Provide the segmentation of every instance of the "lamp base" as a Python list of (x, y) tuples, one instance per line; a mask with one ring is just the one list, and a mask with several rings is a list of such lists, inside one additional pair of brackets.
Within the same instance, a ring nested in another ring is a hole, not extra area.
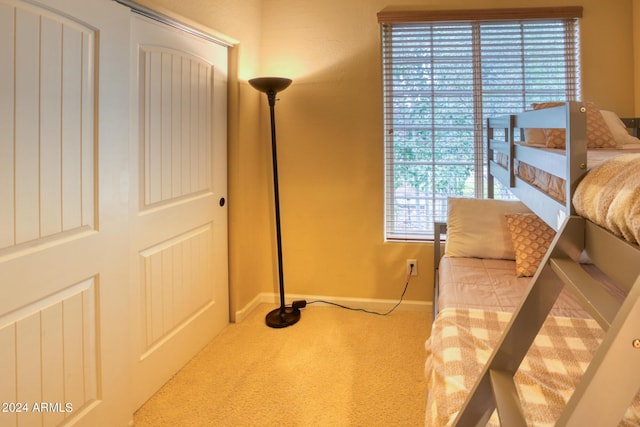
[(284, 307), (284, 309), (280, 308), (275, 309), (268, 313), (265, 318), (266, 325), (273, 328), (284, 328), (291, 325), (297, 323), (300, 318), (301, 314), (299, 308), (295, 307)]

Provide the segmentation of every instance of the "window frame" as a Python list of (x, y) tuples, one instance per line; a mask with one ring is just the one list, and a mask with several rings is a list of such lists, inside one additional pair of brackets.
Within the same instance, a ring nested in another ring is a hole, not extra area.
[[(390, 207), (390, 202), (395, 203), (395, 176), (387, 170), (397, 164), (395, 160), (387, 160), (395, 146), (389, 149), (389, 141), (394, 131), (393, 126), (389, 130), (389, 108), (387, 102), (387, 77), (390, 72), (386, 68), (388, 59), (385, 55), (385, 43), (389, 44), (391, 35), (385, 30), (394, 25), (426, 24), (443, 25), (451, 22), (467, 24), (478, 24), (477, 28), (484, 24), (494, 24), (494, 20), (506, 23), (513, 23), (519, 21), (565, 21), (566, 29), (572, 26), (566, 23), (573, 23), (577, 35), (579, 29), (577, 21), (582, 15), (582, 7), (561, 7), (557, 8), (486, 9), (476, 10), (403, 10), (386, 9), (378, 13), (378, 20), (381, 26), (383, 75), (385, 164), (384, 168), (385, 180), (384, 195), (385, 241), (433, 241), (433, 229), (429, 234), (428, 221), (424, 221), (425, 227), (423, 231), (411, 232), (407, 229), (397, 229), (390, 226), (389, 216), (394, 216), (395, 204)], [(474, 82), (473, 97), (473, 120), (474, 168), (476, 172), (474, 177), (475, 197), (483, 197), (486, 191), (483, 187), (485, 162), (484, 143), (484, 118), (482, 114), (482, 101), (478, 102), (477, 82)], [(580, 68), (579, 35), (574, 42), (573, 52), (575, 80), (570, 83), (574, 86), (566, 92), (567, 100), (575, 100), (580, 94)], [(436, 215), (437, 208), (432, 205), (433, 222), (443, 220)], [(434, 191), (424, 193), (436, 199), (438, 194)], [(482, 46), (475, 46), (474, 49), (480, 50)], [(477, 61), (475, 52), (473, 62)], [(437, 126), (430, 129), (435, 132)], [(474, 63), (474, 68), (481, 66)], [(434, 169), (437, 163), (433, 162)]]

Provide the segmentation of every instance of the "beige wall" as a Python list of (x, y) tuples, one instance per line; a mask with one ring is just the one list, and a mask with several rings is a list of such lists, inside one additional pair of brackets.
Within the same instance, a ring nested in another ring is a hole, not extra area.
[(634, 69), (635, 93), (635, 114), (636, 116), (640, 115), (640, 0), (633, 0), (633, 37), (634, 41), (633, 46)]
[[(381, 82), (379, 32), (376, 13), (388, 5), (422, 5), (435, 8), (460, 8), (553, 6), (555, 1), (444, 0), (438, 1), (382, 0), (255, 0), (251, 1), (217, 0), (147, 0), (178, 12), (239, 40), (237, 59), (238, 82), (232, 89), (232, 105), (230, 113), (230, 263), (232, 311), (240, 310), (259, 293), (276, 291), (269, 142), (266, 101), (252, 92), (244, 80), (257, 75), (280, 75), (294, 79), (293, 85), (280, 95), (277, 109), (285, 279), (287, 293), (366, 298), (396, 299), (403, 289), (406, 258), (418, 259), (420, 275), (411, 283), (405, 299), (430, 301), (432, 297), (432, 245), (413, 243), (385, 243), (383, 233), (383, 168)], [(628, 116), (634, 113), (632, 0), (589, 0), (569, 1), (565, 5), (583, 5), (582, 36), (583, 98)]]

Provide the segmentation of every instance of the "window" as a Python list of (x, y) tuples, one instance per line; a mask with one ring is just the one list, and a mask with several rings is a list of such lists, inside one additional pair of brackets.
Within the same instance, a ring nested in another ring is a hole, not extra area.
[[(388, 240), (424, 240), (433, 238), (433, 222), (446, 220), (447, 197), (483, 197), (486, 193), (486, 172), (484, 122), (487, 117), (530, 109), (532, 103), (547, 101), (566, 101), (579, 99), (579, 38), (576, 12), (573, 7), (569, 17), (551, 18), (509, 18), (473, 20), (460, 18), (413, 22), (404, 15), (400, 21), (379, 15), (382, 24), (385, 168), (385, 235)], [(508, 190), (496, 188), (496, 193), (508, 197)], [(477, 16), (477, 11), (466, 11), (469, 16)]]

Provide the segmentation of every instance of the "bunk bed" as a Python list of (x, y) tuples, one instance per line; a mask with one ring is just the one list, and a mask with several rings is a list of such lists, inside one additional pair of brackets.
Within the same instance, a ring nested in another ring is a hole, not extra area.
[[(555, 229), (561, 225), (566, 217), (575, 214), (572, 205), (572, 197), (579, 183), (588, 170), (611, 158), (623, 153), (640, 152), (640, 146), (637, 137), (640, 124), (637, 118), (620, 119), (609, 111), (600, 111), (591, 103), (582, 104), (572, 102), (559, 104), (555, 103), (533, 104), (537, 109), (518, 114), (487, 119), (488, 177), (489, 198), (493, 198), (494, 183), (496, 179), (528, 206), (542, 219)], [(626, 131), (631, 128), (631, 135)]]
[[(426, 422), (427, 426), (501, 425), (505, 426), (536, 425), (582, 426), (587, 425), (640, 425), (640, 326), (640, 294), (640, 153), (638, 142), (618, 145), (614, 150), (588, 150), (587, 105), (575, 102), (487, 120), (489, 186), (495, 178), (521, 201), (473, 200), (451, 199), (448, 224), (436, 224), (434, 320), (426, 345), (428, 357), (424, 368), (428, 387)], [(563, 130), (566, 147), (549, 149), (529, 142), (533, 130), (546, 132)], [(627, 119), (623, 126), (634, 128), (630, 140), (637, 134), (637, 119)], [(440, 233), (447, 233), (445, 256), (441, 258)], [(529, 248), (518, 254), (519, 238)], [(515, 253), (505, 254), (509, 238)], [(591, 151), (596, 153), (597, 162), (591, 162)], [(537, 255), (531, 263), (531, 255), (534, 245)]]

